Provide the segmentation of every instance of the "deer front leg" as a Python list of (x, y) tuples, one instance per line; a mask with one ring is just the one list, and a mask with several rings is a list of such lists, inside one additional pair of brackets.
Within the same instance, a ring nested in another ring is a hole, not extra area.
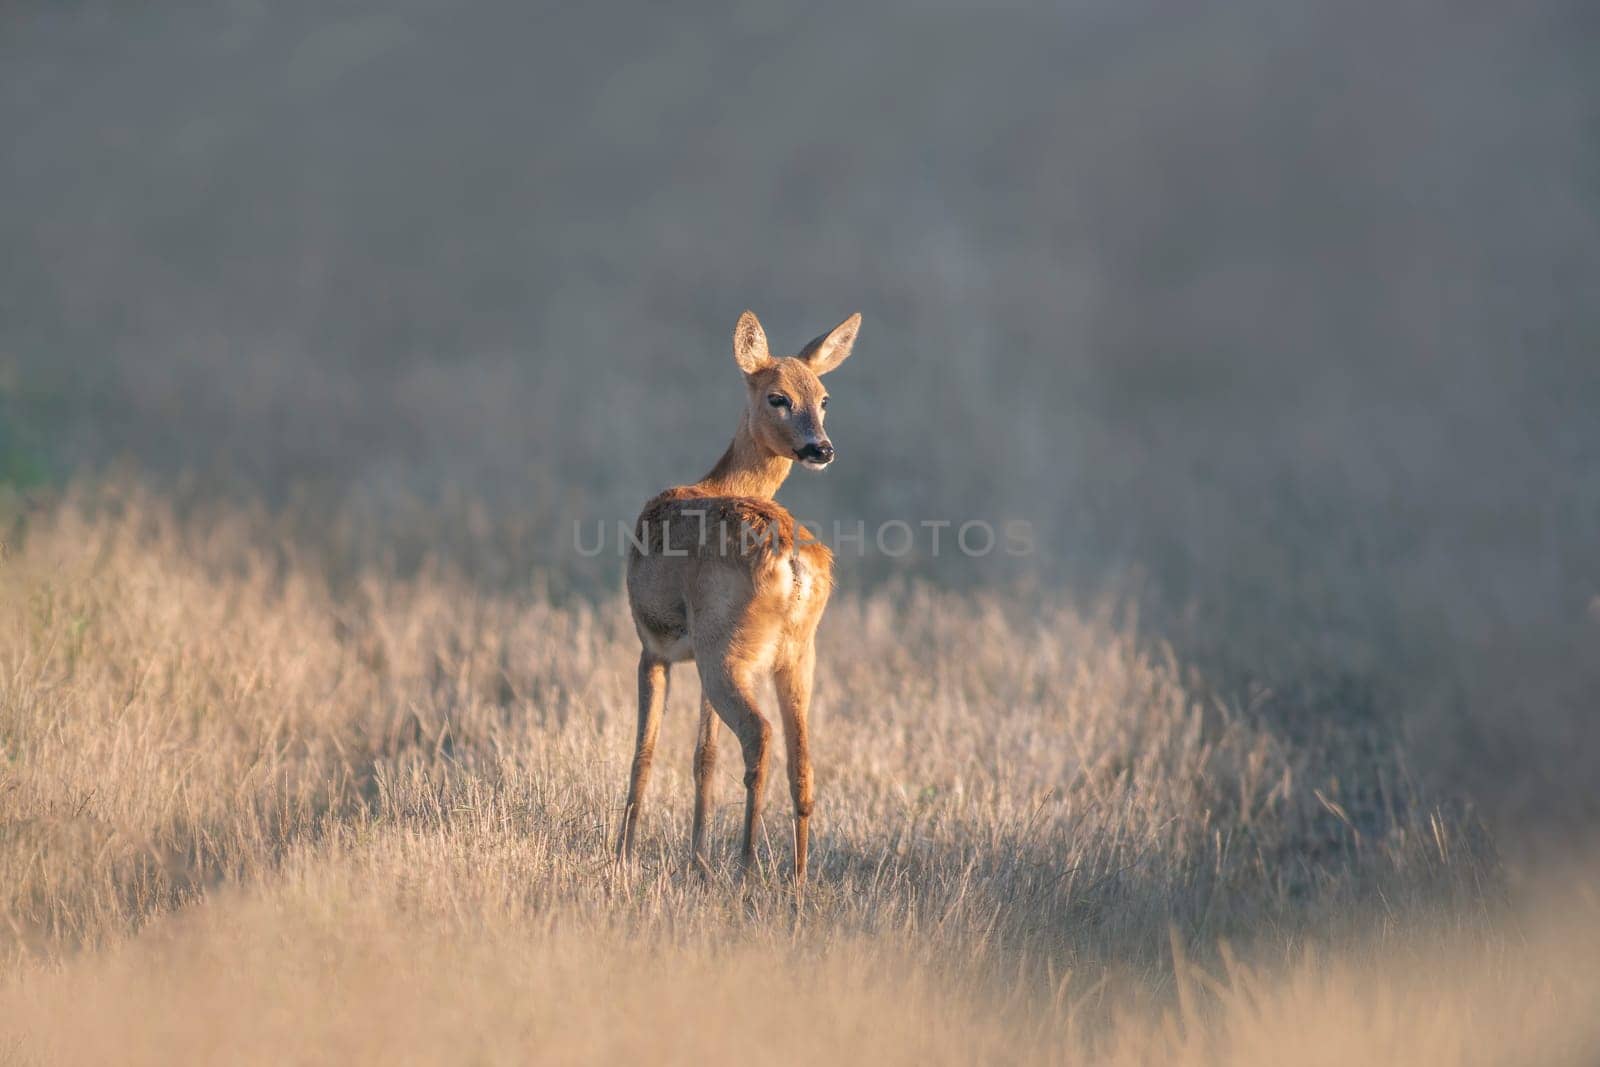
[(786, 739), (788, 771), (794, 808), (794, 874), (797, 882), (804, 882), (807, 868), (809, 819), (813, 806), (812, 772), (808, 740), (808, 716), (815, 662), (814, 642), (808, 640), (790, 662), (780, 664), (774, 674)]
[(713, 801), (714, 775), (717, 758), (717, 717), (709, 698), (703, 698), (693, 767), (695, 788), (695, 801), (691, 842), (691, 860), (694, 867), (704, 874), (708, 869), (705, 856), (705, 831)]

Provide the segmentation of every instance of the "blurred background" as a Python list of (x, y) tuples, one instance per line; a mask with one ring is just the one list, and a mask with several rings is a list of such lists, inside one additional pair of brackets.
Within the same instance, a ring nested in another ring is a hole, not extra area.
[(838, 463), (824, 477), (796, 473), (781, 498), (805, 518), (1031, 520), (1038, 552), (1027, 559), (842, 558), (846, 586), (915, 580), (1038, 590), (1137, 610), (1140, 628), (1204, 672), (1222, 701), (1280, 702), (1286, 717), (1364, 722), (1407, 741), (1427, 780), (1523, 838), (1591, 832), (1600, 816), (1600, 302), (1600, 16), (1584, 3), (958, 3), (644, 5), (242, 1), (216, 4), (8, 3), (0, 16), (0, 476), (10, 519), (82, 479), (146, 483), (196, 509), (239, 500), (273, 513), (293, 551), (341, 575), (440, 559), (486, 583), (602, 597), (618, 589), (620, 562), (573, 551), (572, 523), (630, 519), (646, 496), (705, 472), (731, 437), (742, 395), (728, 340), (741, 309), (757, 310), (776, 349), (789, 352), (856, 309), (866, 316), (855, 357), (829, 380)]

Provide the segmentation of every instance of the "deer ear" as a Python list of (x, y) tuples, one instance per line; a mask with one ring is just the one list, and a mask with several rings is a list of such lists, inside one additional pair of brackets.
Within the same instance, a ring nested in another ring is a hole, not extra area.
[(830, 331), (807, 344), (798, 357), (808, 363), (813, 372), (819, 375), (825, 374), (838, 366), (850, 355), (861, 324), (861, 314), (856, 312)]
[(733, 338), (733, 352), (736, 363), (745, 374), (754, 374), (771, 361), (766, 335), (755, 314), (747, 309), (741, 315), (736, 325)]

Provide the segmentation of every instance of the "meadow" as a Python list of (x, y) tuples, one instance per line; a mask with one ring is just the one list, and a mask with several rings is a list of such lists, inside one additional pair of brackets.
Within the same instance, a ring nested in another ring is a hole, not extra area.
[[(206, 7), (89, 1), (0, 4), (0, 868), (0, 1064), (288, 1062), (1572, 1063), (1600, 1061), (1600, 715), (1600, 227), (1592, 5), (1540, 0), (1512, 5), (1101, 2), (533, 5), (507, 0), (248, 0)], [(821, 641), (812, 735), (817, 791), (808, 885), (791, 885), (788, 794), (773, 767), (756, 871), (736, 877), (740, 760), (724, 742), (709, 878), (687, 870), (696, 676), (678, 667), (633, 866), (612, 861), (635, 725), (636, 654), (615, 552), (582, 550), (657, 492), (705, 473), (731, 436), (742, 395), (728, 335), (747, 306), (782, 353), (860, 310), (856, 353), (828, 379), (833, 466), (786, 482), (778, 500), (825, 531), (908, 523), (915, 551), (842, 548)], [(1028, 523), (1030, 552), (973, 558), (947, 548), (962, 522)], [(923, 523), (952, 522), (936, 555)]]
[(1584, 878), (1516, 878), (1471, 813), (1425, 799), (1391, 738), (1337, 721), (1290, 723), (1267, 699), (1230, 703), (1117, 609), (903, 585), (841, 594), (823, 628), (814, 732), (819, 797), (810, 884), (798, 892), (787, 877), (785, 798), (773, 790), (758, 870), (741, 882), (733, 857), (740, 772), (724, 760), (710, 877), (686, 865), (695, 681), (679, 670), (635, 865), (616, 868), (611, 853), (633, 728), (635, 643), (621, 599), (560, 603), (540, 591), (487, 593), (441, 564), (404, 577), (374, 569), (335, 585), (281, 540), (262, 509), (221, 509), (187, 520), (151, 491), (83, 491), (36, 510), (10, 541), (0, 580), (0, 795), (2, 799), (0, 1045), (9, 1062), (617, 1062), (815, 1062), (1589, 1062), (1600, 1048), (1599, 902)]

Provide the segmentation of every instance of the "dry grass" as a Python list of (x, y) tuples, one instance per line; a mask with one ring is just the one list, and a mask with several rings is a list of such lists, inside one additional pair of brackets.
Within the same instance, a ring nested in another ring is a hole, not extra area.
[(728, 865), (739, 770), (725, 757), (716, 877), (704, 884), (684, 872), (694, 678), (679, 668), (636, 868), (618, 872), (608, 857), (632, 730), (634, 641), (620, 602), (559, 604), (525, 590), (492, 596), (438, 568), (402, 580), (374, 571), (338, 592), (248, 513), (182, 523), (157, 501), (134, 495), (117, 502), (69, 502), (35, 518), (0, 570), (0, 1048), (21, 1062), (544, 1061), (1046, 1061), (1094, 1054), (1110, 1061), (1582, 1062), (1600, 1050), (1600, 986), (1586, 962), (1600, 946), (1600, 905), (1566, 894), (1560, 926), (1517, 920), (1483, 835), (1461, 814), (1426, 805), (1388, 737), (1297, 717), (1280, 702), (1219, 703), (1165, 653), (1105, 613), (908, 588), (838, 600), (825, 624), (815, 715), (819, 798), (812, 886), (799, 899), (784, 881), (786, 796), (771, 791), (764, 872), (739, 886)]

